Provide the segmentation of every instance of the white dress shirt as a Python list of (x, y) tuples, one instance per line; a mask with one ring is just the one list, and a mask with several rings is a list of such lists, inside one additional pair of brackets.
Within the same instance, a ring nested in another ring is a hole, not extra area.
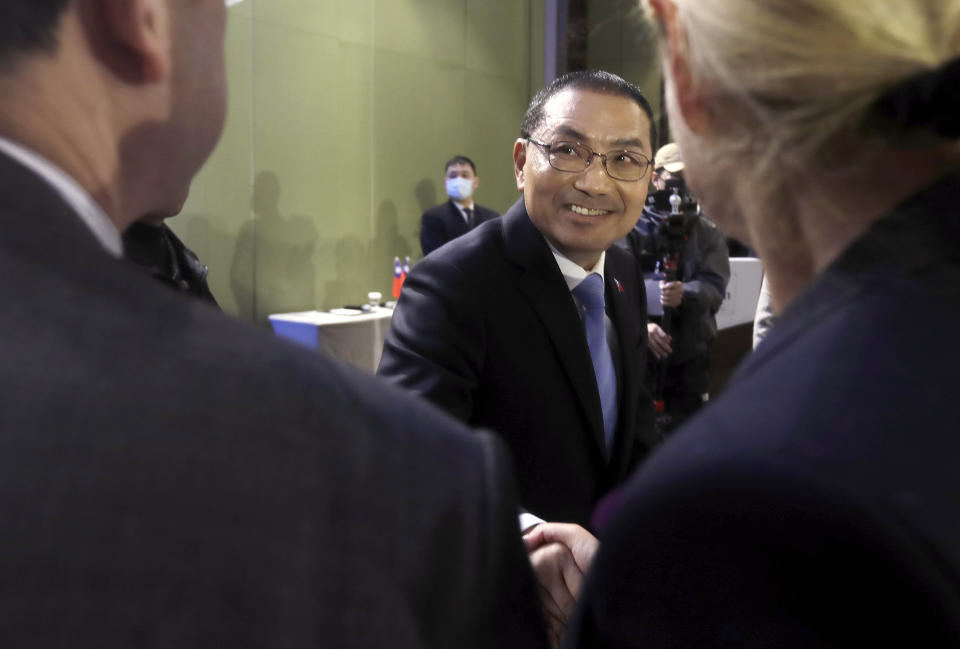
[(465, 222), (469, 225), (469, 219), (466, 213), (465, 209), (475, 210), (475, 206), (472, 200), (469, 205), (465, 206), (459, 205), (461, 204), (453, 200), (451, 201), (459, 211)]
[(602, 280), (604, 280), (604, 267), (606, 251), (602, 252), (596, 264), (590, 270), (586, 270), (563, 255), (548, 242), (548, 243), (560, 270), (571, 292), (589, 275), (594, 273), (599, 274)]

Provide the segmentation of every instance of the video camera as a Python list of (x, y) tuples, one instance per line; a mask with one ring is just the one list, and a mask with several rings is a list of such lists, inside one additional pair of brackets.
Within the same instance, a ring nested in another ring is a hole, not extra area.
[[(664, 215), (679, 213), (683, 215), (695, 215), (700, 211), (697, 200), (687, 187), (685, 181), (681, 178), (672, 178), (666, 181), (664, 189), (652, 192), (647, 199), (648, 208)], [(677, 200), (674, 196), (679, 197), (679, 203)]]
[(659, 247), (664, 258), (660, 259), (660, 266), (666, 273), (668, 282), (677, 279), (679, 255), (686, 237), (686, 231), (691, 219), (696, 218), (699, 211), (698, 201), (687, 188), (683, 178), (672, 178), (667, 180), (664, 189), (655, 191), (647, 197), (648, 208), (664, 217), (658, 236), (662, 242)]

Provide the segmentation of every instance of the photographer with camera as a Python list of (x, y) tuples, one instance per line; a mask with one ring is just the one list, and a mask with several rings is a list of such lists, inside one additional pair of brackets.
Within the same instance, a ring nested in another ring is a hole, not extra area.
[(701, 214), (696, 200), (686, 187), (683, 176), (684, 165), (678, 145), (671, 143), (660, 148), (656, 154), (652, 182), (657, 190), (649, 195), (641, 217), (632, 231), (621, 241), (636, 257), (647, 281), (659, 282), (661, 311), (653, 300), (648, 300), (650, 315), (648, 326), (649, 346), (652, 352), (647, 375), (658, 412), (658, 431), (664, 435), (680, 424), (700, 407), (708, 388), (709, 350), (717, 330), (715, 315), (723, 299), (730, 273), (728, 252), (723, 234)]

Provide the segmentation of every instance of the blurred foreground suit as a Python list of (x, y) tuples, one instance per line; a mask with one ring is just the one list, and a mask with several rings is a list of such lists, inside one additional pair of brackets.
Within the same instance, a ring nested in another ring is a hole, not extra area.
[(0, 154), (0, 352), (0, 515), (5, 522), (0, 544), (0, 645), (7, 647), (540, 647), (542, 634), (532, 575), (518, 536), (506, 454), (493, 436), (471, 433), (446, 416), (370, 378), (256, 332), (197, 300), (179, 295), (106, 252), (84, 224), (45, 182), (12, 159)]
[(501, 435), (512, 451), (522, 505), (541, 519), (589, 524), (590, 513), (598, 500), (627, 476), (653, 443), (652, 404), (642, 384), (645, 361), (645, 294), (639, 269), (628, 252), (611, 246), (605, 260), (606, 309), (617, 335), (619, 400), (619, 422), (611, 455), (606, 458), (602, 417), (595, 376), (580, 315), (547, 241), (531, 222), (522, 198), (501, 217), (484, 225), (419, 262), (407, 278), (384, 347), (379, 374), (429, 399), (470, 425), (488, 427)]
[(960, 472), (960, 411), (957, 407), (960, 317), (960, 222), (960, 176), (953, 175), (908, 200), (849, 247), (790, 304), (723, 393), (653, 455), (621, 494), (617, 513), (605, 530), (581, 600), (578, 621), (569, 634), (570, 647), (697, 647), (960, 647)]

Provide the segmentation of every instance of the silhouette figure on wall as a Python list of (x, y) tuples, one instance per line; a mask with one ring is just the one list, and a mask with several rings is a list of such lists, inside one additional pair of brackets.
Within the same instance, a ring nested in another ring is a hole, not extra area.
[(284, 217), (279, 208), (281, 191), (279, 180), (274, 172), (262, 171), (255, 178), (251, 201), (253, 218), (241, 228), (231, 269), (231, 284), (240, 317), (263, 322), (270, 313), (310, 310), (316, 307), (315, 290), (315, 274), (313, 260), (318, 234), (313, 219), (306, 216)]

